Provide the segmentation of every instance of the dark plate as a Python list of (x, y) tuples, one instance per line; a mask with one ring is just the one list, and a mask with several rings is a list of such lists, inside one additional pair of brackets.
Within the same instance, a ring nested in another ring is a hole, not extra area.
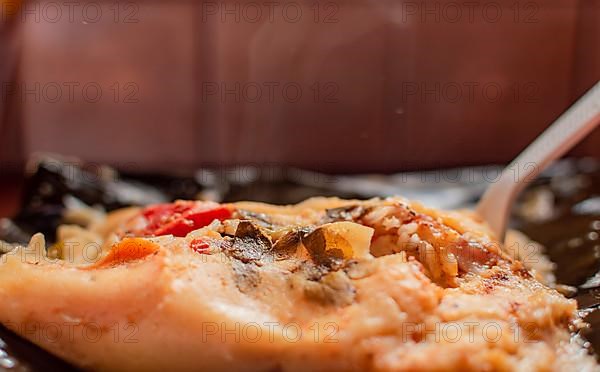
[[(110, 210), (131, 205), (141, 205), (178, 199), (194, 199), (200, 194), (224, 201), (253, 200), (280, 204), (295, 203), (311, 196), (338, 196), (348, 198), (367, 198), (374, 194), (350, 187), (342, 187), (347, 191), (341, 192), (338, 184), (323, 182), (304, 182), (295, 173), (280, 169), (271, 169), (252, 179), (235, 171), (219, 172), (203, 170), (192, 176), (137, 175), (119, 174), (112, 170), (99, 167), (90, 168), (83, 164), (56, 159), (44, 158), (29, 174), (20, 212), (12, 219), (0, 220), (0, 239), (12, 242), (26, 243), (33, 232), (43, 232), (50, 243), (54, 238), (54, 231), (61, 222), (62, 213), (65, 208), (65, 196), (72, 196), (90, 205), (98, 205)], [(525, 191), (515, 207), (512, 225), (547, 247), (547, 253), (557, 265), (556, 272), (558, 282), (577, 288), (576, 298), (582, 310), (589, 312), (585, 320), (592, 326), (582, 335), (589, 341), (590, 349), (600, 350), (600, 312), (593, 311), (600, 305), (600, 276), (597, 281), (591, 280), (600, 270), (600, 169), (597, 162), (588, 160), (566, 161), (554, 167)], [(0, 369), (39, 371), (67, 371), (76, 369), (0, 326)]]

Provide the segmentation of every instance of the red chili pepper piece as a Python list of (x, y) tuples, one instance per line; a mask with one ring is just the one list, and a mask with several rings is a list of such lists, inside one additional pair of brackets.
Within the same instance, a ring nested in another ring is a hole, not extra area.
[(171, 204), (160, 204), (146, 208), (142, 213), (148, 222), (145, 233), (156, 236), (171, 234), (178, 237), (186, 236), (190, 232), (208, 225), (216, 219), (223, 220), (231, 217), (232, 214), (230, 210), (216, 203), (212, 202), (179, 201)]
[(210, 250), (210, 245), (201, 238), (195, 238), (197, 239), (193, 239), (190, 243), (190, 248), (196, 252), (200, 254), (208, 254)]
[(184, 213), (183, 216), (186, 219), (192, 221), (194, 226), (206, 226), (216, 219), (221, 220), (230, 218), (232, 214), (231, 211), (224, 207), (220, 207), (206, 211), (197, 212), (193, 210)]
[[(153, 235), (157, 236), (168, 235), (170, 234), (179, 237), (184, 237), (190, 232), (196, 229), (191, 221), (184, 219), (180, 218), (175, 220), (160, 227), (153, 231)], [(199, 226), (199, 228), (203, 226)]]

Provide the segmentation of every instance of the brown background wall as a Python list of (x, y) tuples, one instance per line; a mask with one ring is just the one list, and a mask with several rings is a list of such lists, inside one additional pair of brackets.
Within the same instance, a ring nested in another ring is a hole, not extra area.
[[(14, 97), (6, 97), (2, 92), (2, 88), (8, 83), (14, 80), (19, 73), (18, 69), (20, 53), (20, 47), (22, 39), (22, 35), (18, 26), (13, 20), (4, 19), (2, 11), (0, 13), (0, 171), (13, 171), (17, 169), (22, 165), (24, 153), (22, 138), (22, 122), (20, 116), (20, 102)], [(5, 6), (4, 2), (0, 1), (1, 10)]]
[[(319, 3), (317, 14), (312, 2), (293, 1), (286, 20), (276, 8), (272, 21), (266, 13), (256, 23), (248, 1), (209, 2), (140, 0), (115, 12), (113, 1), (91, 2), (88, 17), (99, 4), (102, 14), (98, 22), (86, 22), (80, 7), (72, 21), (65, 13), (56, 24), (47, 20), (55, 14), (43, 8), (46, 2), (30, 3), (33, 13), (17, 24), (23, 37), (17, 90), (3, 99), (2, 163), (6, 164), (15, 154), (52, 151), (143, 170), (168, 170), (191, 168), (208, 164), (269, 163), (290, 164), (330, 171), (355, 172), (434, 168), (469, 164), (506, 163), (600, 77), (600, 0), (518, 2), (518, 14), (513, 7), (514, 1), (495, 1), (484, 15), (482, 1), (470, 21), (466, 8), (457, 22), (452, 1), (403, 2), (336, 1)], [(574, 154), (600, 156), (600, 134), (597, 130)], [(280, 88), (290, 83), (301, 89), (302, 97), (295, 103)], [(232, 87), (241, 85), (239, 100), (232, 94), (221, 96), (224, 86)], [(5, 81), (15, 74), (3, 61), (0, 76)], [(94, 101), (95, 89), (82, 92), (86, 83), (101, 88), (102, 97)], [(25, 145), (4, 133), (22, 131)], [(264, 96), (255, 103), (252, 88), (258, 86)], [(0, 56), (14, 56), (14, 50), (0, 46)], [(7, 118), (7, 109), (22, 113), (21, 119)], [(15, 33), (8, 35), (4, 24), (3, 40), (19, 40)], [(276, 84), (272, 103), (268, 98), (268, 84)], [(297, 23), (291, 21), (298, 6), (303, 12)], [(503, 14), (495, 21), (493, 11), (499, 4)], [(55, 100), (55, 85), (61, 86), (61, 98)], [(210, 95), (206, 89), (217, 86), (220, 92)], [(495, 88), (499, 88), (502, 96), (494, 100)], [(36, 88), (39, 96), (23, 93)], [(65, 84), (73, 86), (73, 98)]]

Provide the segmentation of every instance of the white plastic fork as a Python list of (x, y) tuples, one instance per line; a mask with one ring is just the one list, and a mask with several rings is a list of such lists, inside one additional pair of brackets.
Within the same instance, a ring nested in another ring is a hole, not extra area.
[(489, 225), (498, 238), (503, 242), (506, 229), (507, 221), (514, 201), (520, 192), (544, 170), (551, 163), (563, 155), (593, 130), (600, 122), (600, 80), (582, 97), (564, 113), (509, 164), (502, 172), (496, 182), (489, 186), (476, 207), (477, 212)]

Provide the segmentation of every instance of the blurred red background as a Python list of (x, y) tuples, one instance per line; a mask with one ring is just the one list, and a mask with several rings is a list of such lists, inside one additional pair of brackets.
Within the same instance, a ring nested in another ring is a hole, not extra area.
[[(600, 77), (600, 0), (504, 1), (480, 2), (471, 12), (458, 2), (440, 1), (371, 2), (362, 0), (314, 2), (284, 1), (270, 13), (257, 1), (174, 1), (142, 0), (124, 3), (86, 0), (68, 12), (60, 2), (26, 1), (20, 9), (8, 7), (12, 2), (4, 0), (0, 38), (0, 76), (2, 80), (0, 165), (3, 175), (19, 169), (31, 152), (50, 151), (140, 171), (181, 172), (201, 166), (241, 164), (285, 164), (332, 172), (392, 172), (476, 164), (505, 163), (511, 159)], [(600, 156), (600, 133), (596, 132), (575, 150), (574, 155)]]

